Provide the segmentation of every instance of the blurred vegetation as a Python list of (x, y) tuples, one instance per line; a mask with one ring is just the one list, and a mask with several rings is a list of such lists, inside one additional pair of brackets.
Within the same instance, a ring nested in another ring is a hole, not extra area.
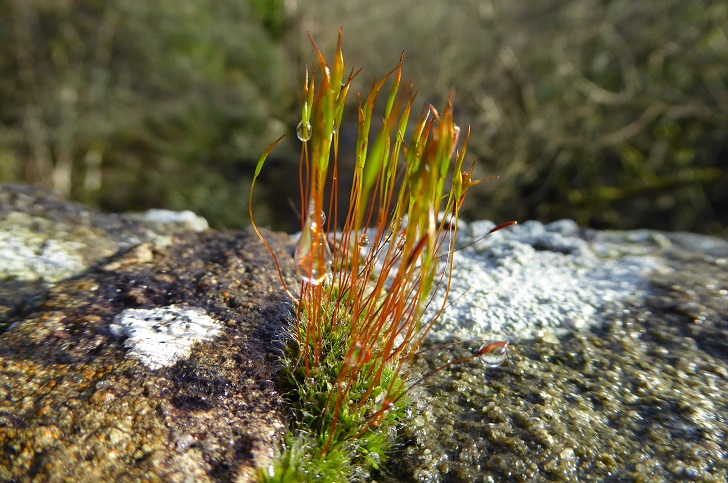
[(66, 1), (14, 0), (0, 4), (0, 151), (2, 182), (35, 182), (51, 186), (65, 196), (110, 210), (137, 210), (154, 206), (175, 209), (193, 209), (218, 226), (242, 225), (251, 170), (267, 143), (286, 132), (287, 116), (298, 100), (290, 88), (293, 72), (280, 40), (284, 27), (281, 22), (282, 1), (251, 2), (204, 0), (160, 0), (155, 2), (86, 0)]
[[(478, 176), (497, 174), (502, 178), (473, 193), (465, 215), (471, 218), (552, 220), (568, 216), (591, 226), (621, 228), (643, 227), (725, 233), (728, 217), (728, 5), (723, 1), (545, 0), (536, 4), (501, 0), (369, 0), (358, 2), (323, 0), (303, 5), (297, 0), (161, 0), (157, 2), (82, 0), (70, 1), (12, 0), (0, 4), (0, 182), (37, 182), (53, 186), (63, 194), (109, 210), (141, 209), (152, 206), (195, 210), (218, 226), (241, 226), (252, 166), (266, 145), (285, 132), (287, 143), (273, 152), (278, 169), (268, 173), (269, 195), (260, 197), (256, 212), (265, 223), (289, 230), (301, 225), (286, 199), (297, 199), (297, 149), (294, 131), (300, 109), (296, 79), (302, 77), (307, 30), (330, 52), (339, 26), (345, 27), (345, 52), (351, 64), (364, 67), (371, 75), (382, 75), (396, 64), (405, 49), (409, 75), (420, 88), (419, 101), (442, 105), (449, 88), (454, 87), (457, 118), (472, 125), (470, 153), (479, 156)], [(342, 126), (342, 154), (347, 134)]]
[[(327, 25), (339, 18), (353, 19), (345, 25), (347, 38), (359, 40), (348, 45), (348, 58), (360, 65), (392, 64), (401, 49), (405, 49), (410, 73), (421, 89), (421, 99), (438, 104), (449, 86), (455, 87), (457, 118), (472, 127), (471, 151), (480, 157), (478, 176), (497, 174), (501, 179), (472, 194), (466, 215), (501, 220), (509, 218), (551, 220), (568, 216), (591, 226), (628, 228), (639, 227), (725, 232), (728, 216), (728, 5), (721, 1), (650, 0), (645, 2), (582, 0), (546, 0), (537, 3), (500, 0), (454, 0), (447, 2), (428, 2), (422, 9), (386, 0), (370, 0), (364, 4), (331, 2), (312, 14), (307, 26), (325, 40), (334, 36), (317, 32), (316, 25)], [(371, 29), (371, 25), (398, 25), (395, 30)]]

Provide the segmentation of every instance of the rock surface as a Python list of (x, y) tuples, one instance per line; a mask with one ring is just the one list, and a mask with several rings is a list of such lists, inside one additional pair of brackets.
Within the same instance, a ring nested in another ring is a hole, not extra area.
[[(104, 215), (28, 187), (1, 187), (0, 202), (0, 479), (99, 481), (246, 481), (269, 460), (282, 434), (286, 409), (274, 385), (276, 354), (291, 312), (270, 256), (251, 232), (214, 232), (193, 214)], [(717, 238), (647, 231), (605, 232), (581, 229), (570, 221), (551, 224), (526, 223), (480, 240), (493, 224), (479, 221), (463, 228), (451, 296), (453, 300), (429, 345), (458, 339), (499, 338), (511, 340), (515, 350), (503, 366), (491, 370), (476, 359), (441, 370), (412, 392), (412, 418), (402, 430), (402, 443), (377, 481), (725, 481), (728, 428), (728, 242)], [(467, 354), (478, 342), (429, 349), (417, 362), (420, 374)], [(265, 233), (288, 274), (292, 273), (288, 235)]]
[[(629, 481), (726, 481), (728, 477), (728, 241), (707, 236), (649, 231), (605, 232), (579, 229), (570, 221), (544, 225), (532, 222), (478, 241), (494, 224), (480, 221), (465, 229), (461, 247), (474, 242), (456, 255), (452, 298), (457, 299), (434, 334), (438, 341), (484, 337), (511, 340), (517, 349), (503, 366), (492, 369), (475, 359), (432, 375), (424, 386), (412, 393), (416, 415), (402, 432), (407, 442), (391, 463), (393, 480), (466, 482)], [(427, 351), (418, 363), (421, 374), (468, 354), (479, 342)]]
[[(208, 231), (203, 219), (193, 216), (104, 215), (30, 187), (0, 187), (0, 333), (0, 415), (0, 481), (250, 481), (258, 467), (268, 462), (283, 432), (285, 409), (273, 383), (278, 338), (290, 310), (279, 288), (278, 277), (269, 255), (251, 233)], [(154, 341), (175, 357), (147, 357)], [(269, 234), (268, 241), (283, 252), (287, 237)], [(154, 321), (145, 331), (132, 322), (145, 318)]]
[[(612, 232), (581, 229), (570, 219), (547, 224), (531, 221), (488, 234), (495, 224), (489, 221), (462, 224), (458, 237), (459, 250), (454, 254), (454, 269), (448, 302), (451, 304), (430, 333), (431, 340), (439, 342), (491, 337), (515, 341), (532, 339), (546, 335), (564, 335), (579, 329), (600, 326), (608, 312), (626, 303), (642, 301), (652, 290), (654, 275), (673, 271), (673, 255), (679, 252), (701, 254), (712, 259), (720, 266), (728, 261), (728, 241), (695, 234), (670, 234), (646, 230), (626, 232)], [(442, 305), (442, 297), (435, 296), (436, 303), (431, 304), (431, 312)]]

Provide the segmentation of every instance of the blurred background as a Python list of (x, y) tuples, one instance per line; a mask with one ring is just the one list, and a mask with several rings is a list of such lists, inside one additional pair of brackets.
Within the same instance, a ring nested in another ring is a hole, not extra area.
[[(294, 129), (300, 117), (300, 94), (305, 65), (315, 58), (306, 34), (308, 30), (326, 53), (333, 52), (338, 26), (344, 27), (344, 55), (348, 66), (362, 67), (355, 89), (366, 93), (373, 78), (391, 70), (405, 50), (405, 75), (419, 92), (418, 102), (442, 106), (452, 87), (458, 124), (471, 126), (470, 154), (478, 157), (476, 174), (501, 176), (473, 190), (464, 216), (470, 219), (550, 221), (566, 217), (596, 228), (650, 228), (728, 234), (728, 4), (723, 0), (688, 1), (680, 0), (543, 0), (535, 3), (504, 0), (383, 0), (301, 2), (297, 0), (7, 0), (0, 2), (0, 183), (42, 183), (66, 197), (109, 211), (143, 210), (152, 207), (194, 210), (220, 229), (246, 226), (249, 182), (257, 159), (266, 146), (284, 133), (287, 137), (272, 154), (256, 192), (255, 212), (258, 223), (291, 232), (301, 224), (288, 199), (298, 201), (298, 142)], [(342, 153), (355, 141), (356, 127), (351, 117), (341, 131)]]

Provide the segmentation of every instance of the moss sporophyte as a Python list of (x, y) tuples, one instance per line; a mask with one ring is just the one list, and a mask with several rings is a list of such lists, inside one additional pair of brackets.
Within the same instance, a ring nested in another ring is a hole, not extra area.
[[(302, 143), (300, 167), (300, 195), (305, 217), (293, 259), (301, 281), (298, 287), (288, 287), (279, 267), (283, 287), (296, 306), (296, 319), (290, 328), (283, 357), (281, 382), (295, 416), (282, 453), (270, 467), (259, 470), (260, 481), (349, 481), (366, 479), (372, 469), (380, 469), (404, 416), (408, 391), (426, 378), (411, 375), (413, 361), (426, 335), (446, 306), (430, 307), (434, 291), (449, 292), (459, 211), (468, 190), (482, 181), (472, 179), (473, 167), (463, 170), (469, 132), (463, 136), (454, 122), (450, 98), (441, 113), (431, 106), (425, 106), (412, 127), (409, 116), (415, 97), (411, 87), (400, 96), (402, 61), (381, 79), (374, 81), (365, 101), (358, 95), (358, 137), (349, 207), (341, 227), (336, 226), (338, 218), (338, 140), (346, 96), (358, 71), (345, 74), (340, 32), (332, 65), (311, 39), (318, 60), (311, 74), (306, 70), (301, 121), (296, 132)], [(508, 342), (495, 342), (474, 351), (472, 357), (485, 357), (494, 365), (505, 358)], [(375, 106), (386, 84), (389, 90), (378, 129), (372, 130)], [(276, 142), (261, 155), (253, 178), (254, 183)], [(254, 222), (251, 203), (250, 214), (254, 229), (269, 250)], [(324, 192), (328, 182), (331, 195), (325, 200)]]

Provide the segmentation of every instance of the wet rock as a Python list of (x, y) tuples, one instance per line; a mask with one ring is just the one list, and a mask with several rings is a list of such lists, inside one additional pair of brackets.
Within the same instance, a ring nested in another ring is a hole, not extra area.
[[(649, 231), (607, 232), (580, 229), (570, 221), (548, 225), (528, 222), (522, 230), (504, 231), (465, 248), (456, 259), (453, 288), (455, 296), (462, 295), (447, 312), (437, 334), (437, 341), (477, 338), (506, 338), (517, 349), (503, 366), (494, 369), (475, 359), (438, 372), (411, 394), (417, 418), (403, 429), (404, 446), (390, 461), (390, 481), (475, 482), (514, 481), (535, 482), (562, 481), (727, 481), (728, 409), (726, 402), (728, 379), (728, 243), (723, 238)], [(467, 355), (478, 341), (426, 351), (418, 361), (420, 374)], [(493, 224), (487, 222), (472, 223), (463, 245), (475, 240)], [(582, 313), (586, 323), (574, 326), (573, 313)]]
[[(91, 481), (246, 481), (270, 458), (283, 433), (286, 408), (275, 386), (276, 354), (291, 312), (269, 255), (250, 232), (215, 232), (185, 216), (164, 216), (172, 225), (123, 215), (104, 215), (30, 188), (0, 188), (0, 235), (11, 260), (0, 268), (0, 368), (0, 481), (16, 479)], [(728, 416), (724, 390), (728, 385), (728, 242), (716, 238), (649, 231), (609, 232), (586, 230), (567, 220), (547, 225), (533, 222), (478, 240), (493, 224), (479, 221), (463, 227), (462, 250), (457, 254), (452, 295), (462, 295), (448, 311), (430, 344), (461, 339), (501, 337), (513, 341), (508, 361), (494, 370), (476, 359), (442, 369), (409, 393), (413, 417), (402, 429), (402, 441), (377, 481), (726, 481)], [(421, 374), (468, 355), (481, 341), (425, 351), (416, 363)], [(293, 247), (286, 235), (265, 233), (276, 252), (291, 254)], [(281, 256), (285, 277), (294, 273), (289, 256)], [(152, 339), (173, 349), (154, 353)]]
[[(251, 232), (219, 232), (210, 230), (190, 216), (172, 217), (172, 225), (155, 218), (151, 225), (138, 216), (105, 215), (29, 187), (1, 187), (0, 192), (0, 239), (4, 240), (0, 265), (0, 464), (0, 481), (22, 480), (117, 481), (249, 481), (258, 467), (267, 465), (283, 432), (285, 409), (274, 383), (279, 338), (291, 312), (270, 256)], [(289, 250), (286, 236), (267, 234), (268, 242), (282, 252)]]

